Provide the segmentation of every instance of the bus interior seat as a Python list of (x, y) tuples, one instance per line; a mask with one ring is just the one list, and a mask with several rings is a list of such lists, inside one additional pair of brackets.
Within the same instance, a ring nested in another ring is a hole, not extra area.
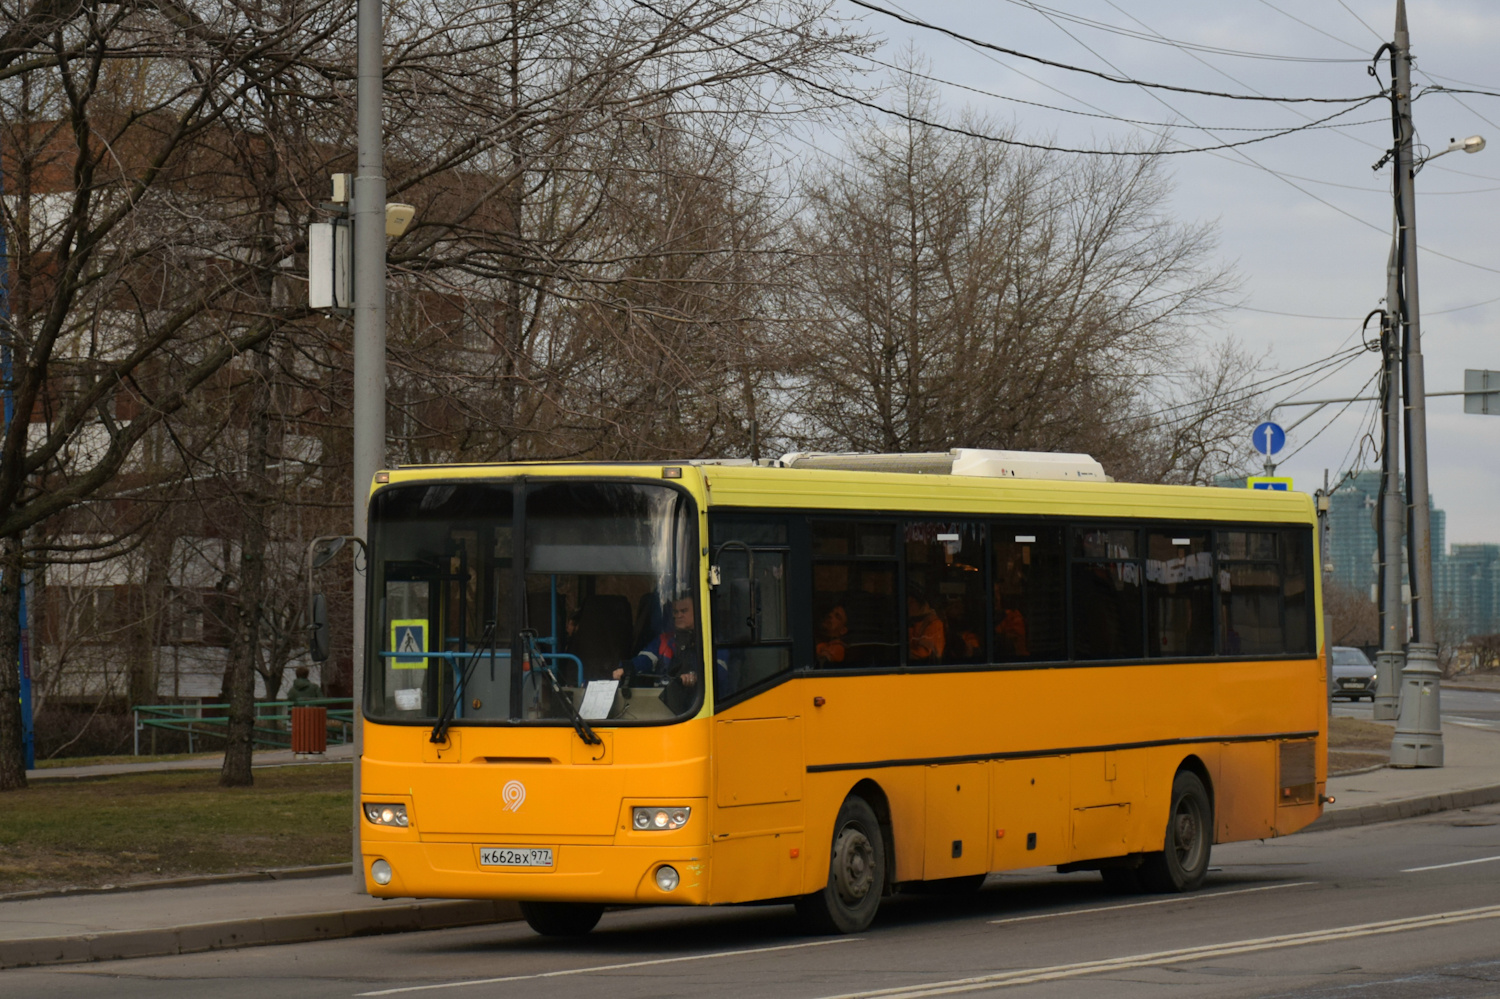
[(632, 647), (633, 619), (628, 598), (622, 595), (610, 594), (596, 594), (584, 598), (579, 611), (576, 630), (566, 644), (565, 651), (577, 656), (582, 662), (585, 679), (608, 679), (621, 661), (630, 659), (637, 650)]

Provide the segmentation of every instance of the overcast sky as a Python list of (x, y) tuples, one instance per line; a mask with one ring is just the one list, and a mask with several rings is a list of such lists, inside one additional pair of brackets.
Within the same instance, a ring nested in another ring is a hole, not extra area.
[[(1313, 130), (1232, 151), (1171, 156), (1177, 217), (1218, 223), (1220, 258), (1235, 267), (1243, 283), (1234, 309), (1204, 339), (1233, 335), (1284, 371), (1308, 365), (1357, 343), (1359, 320), (1381, 303), (1391, 228), (1390, 169), (1370, 169), (1391, 142), (1388, 102), (1381, 100), (1349, 112), (1346, 127)], [(1393, 31), (1395, 0), (986, 0), (979, 2), (871, 0), (1007, 48), (1136, 79), (1220, 91), (1286, 96), (1357, 96), (1380, 89), (1367, 73), (1369, 58)], [(1437, 152), (1453, 137), (1484, 134), (1494, 145), (1479, 154), (1452, 153), (1428, 165), (1417, 178), (1421, 296), (1428, 391), (1461, 389), (1465, 368), (1500, 368), (1500, 239), (1500, 98), (1433, 93), (1413, 105), (1419, 139)], [(913, 28), (843, 1), (843, 10), (889, 41), (883, 59), (909, 44), (930, 59), (933, 75), (958, 84), (938, 89), (948, 111), (970, 106), (1016, 128), (1019, 137), (1084, 148), (1115, 140), (1147, 141), (1163, 129), (1047, 110), (979, 94), (963, 87), (1073, 110), (1152, 122), (1176, 122), (1170, 134), (1179, 147), (1233, 141), (1255, 134), (1193, 128), (1288, 128), (1338, 110), (1330, 105), (1253, 103), (1147, 90), (976, 49), (927, 29)], [(1465, 416), (1461, 398), (1436, 398), (1429, 405), (1432, 494), (1448, 515), (1448, 542), (1500, 541), (1500, 416)], [(1413, 0), (1408, 8), (1418, 87), (1433, 83), (1500, 90), (1500, 4), (1478, 0)], [(1373, 402), (1324, 409), (1293, 430), (1278, 473), (1291, 475), (1308, 492), (1356, 463), (1361, 435), (1372, 428)], [(1272, 397), (1317, 399), (1371, 395), (1379, 355), (1371, 352), (1314, 386), (1311, 378)], [(1319, 61), (1286, 61), (1195, 51), (1106, 30), (1068, 17), (1196, 45)], [(1277, 421), (1289, 427), (1309, 410), (1278, 410)], [(1363, 466), (1377, 462), (1366, 442)]]

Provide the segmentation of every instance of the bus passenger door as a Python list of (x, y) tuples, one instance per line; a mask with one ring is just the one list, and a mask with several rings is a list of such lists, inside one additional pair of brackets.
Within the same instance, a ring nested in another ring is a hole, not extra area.
[(719, 519), (711, 528), (714, 582), (711, 594), (715, 713), (712, 748), (714, 792), (712, 901), (725, 902), (782, 897), (802, 892), (804, 742), (802, 711), (793, 699), (792, 685), (778, 682), (791, 669), (792, 651), (787, 588), (789, 555), (784, 522), (774, 518)]

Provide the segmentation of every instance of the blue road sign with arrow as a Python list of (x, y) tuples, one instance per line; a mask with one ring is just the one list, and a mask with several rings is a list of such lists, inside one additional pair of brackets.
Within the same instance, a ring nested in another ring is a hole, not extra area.
[(1255, 449), (1268, 457), (1277, 453), (1284, 447), (1286, 440), (1286, 434), (1282, 427), (1275, 423), (1267, 421), (1256, 426), (1252, 433), (1252, 439)]

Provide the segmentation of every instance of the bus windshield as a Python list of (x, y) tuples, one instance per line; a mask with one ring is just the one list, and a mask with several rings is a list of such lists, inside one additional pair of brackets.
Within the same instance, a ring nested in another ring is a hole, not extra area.
[(599, 481), (535, 480), (395, 485), (377, 493), (371, 504), (371, 594), (365, 708), (371, 719), (423, 723), (445, 718), (455, 725), (528, 723), (571, 724), (576, 713), (595, 724), (663, 723), (695, 715), (703, 696), (703, 656), (698, 638), (697, 541), (692, 501), (685, 493), (666, 485)]

